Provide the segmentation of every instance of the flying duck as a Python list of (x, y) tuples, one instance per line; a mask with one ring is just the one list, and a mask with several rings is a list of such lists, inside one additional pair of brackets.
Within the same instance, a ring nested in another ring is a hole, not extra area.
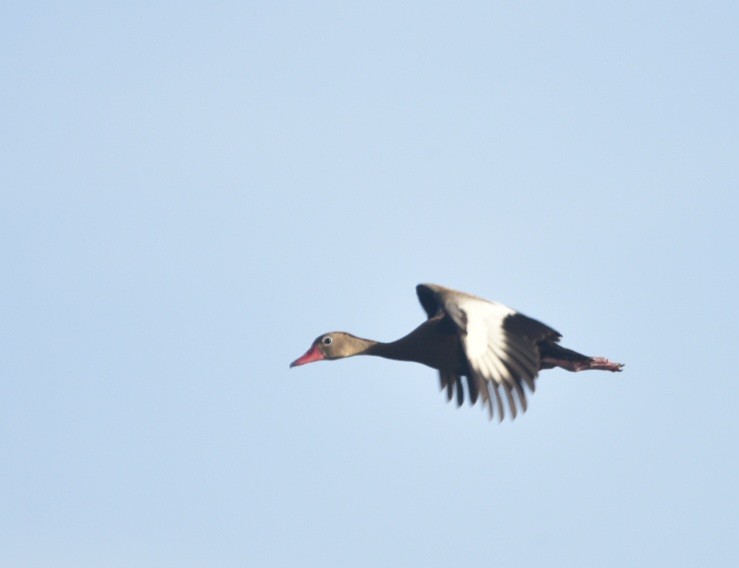
[(490, 420), (496, 414), (502, 422), (506, 406), (514, 420), (519, 408), (525, 412), (527, 408), (525, 389), (535, 392), (535, 380), (540, 370), (558, 367), (574, 372), (589, 370), (621, 371), (623, 364), (613, 362), (603, 357), (590, 357), (560, 346), (560, 333), (540, 322), (499, 303), (434, 284), (419, 284), (415, 290), (428, 319), (407, 335), (395, 341), (387, 343), (362, 338), (340, 331), (325, 333), (316, 338), (306, 353), (291, 363), (290, 368), (317, 361), (338, 359), (359, 355), (373, 355), (395, 360), (417, 362), (438, 370), (441, 387), (450, 401), (456, 396), (457, 405), (462, 406), (465, 397), (462, 378), (466, 379), (468, 397), (473, 406), (479, 398), (487, 408)]

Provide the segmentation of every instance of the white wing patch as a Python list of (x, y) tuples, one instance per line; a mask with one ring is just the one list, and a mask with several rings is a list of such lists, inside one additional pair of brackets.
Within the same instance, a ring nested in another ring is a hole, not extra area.
[(466, 353), (469, 359), (478, 359), (484, 356), (491, 345), (499, 345), (504, 339), (503, 321), (507, 316), (516, 313), (512, 309), (500, 304), (474, 298), (466, 298), (456, 303), (459, 310), (465, 314), (466, 326), (459, 326), (466, 332), (463, 338)]
[(501, 304), (474, 297), (462, 297), (446, 304), (447, 311), (460, 329), (462, 342), (473, 377), (492, 418), (494, 402), (500, 421), (504, 415), (503, 394), (514, 419), (517, 413), (517, 407), (513, 395), (514, 390), (522, 410), (526, 410), (526, 397), (521, 385), (522, 381), (533, 390), (535, 377), (539, 368), (538, 354), (533, 346), (521, 338), (513, 336), (504, 329), (503, 324), (506, 317), (516, 314), (515, 310)]

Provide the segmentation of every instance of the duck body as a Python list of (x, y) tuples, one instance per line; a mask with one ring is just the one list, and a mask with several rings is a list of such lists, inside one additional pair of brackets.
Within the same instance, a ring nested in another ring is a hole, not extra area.
[(438, 371), (442, 390), (446, 391), (449, 401), (455, 397), (459, 406), (465, 399), (464, 377), (470, 402), (474, 405), (479, 398), (488, 409), (490, 418), (496, 413), (501, 421), (507, 408), (514, 419), (518, 410), (525, 411), (527, 407), (525, 388), (533, 392), (537, 375), (541, 369), (560, 367), (570, 371), (596, 369), (617, 372), (624, 366), (601, 357), (590, 357), (557, 345), (561, 336), (557, 331), (502, 304), (434, 284), (419, 284), (416, 289), (419, 300), (429, 318), (403, 338), (387, 343), (361, 338), (342, 331), (325, 333), (315, 339), (309, 350), (289, 366), (294, 367), (321, 360), (331, 360), (360, 355), (380, 356), (388, 359), (421, 363)]

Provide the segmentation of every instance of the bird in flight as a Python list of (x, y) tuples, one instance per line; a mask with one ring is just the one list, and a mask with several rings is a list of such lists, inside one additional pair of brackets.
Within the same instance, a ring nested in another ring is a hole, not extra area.
[(502, 421), (507, 408), (514, 420), (519, 409), (524, 412), (527, 408), (526, 389), (535, 392), (535, 380), (540, 370), (558, 367), (574, 372), (589, 370), (620, 372), (624, 365), (601, 357), (590, 357), (558, 345), (561, 335), (553, 329), (502, 304), (434, 284), (419, 284), (415, 290), (428, 319), (406, 336), (388, 343), (365, 339), (340, 331), (324, 333), (315, 339), (306, 353), (291, 363), (292, 367), (323, 360), (333, 360), (359, 355), (371, 355), (396, 360), (417, 362), (438, 370), (441, 387), (451, 401), (455, 396), (458, 407), (464, 403), (465, 393), (462, 378), (466, 380), (468, 398), (473, 406), (479, 399), (487, 407), (490, 420), (495, 414)]

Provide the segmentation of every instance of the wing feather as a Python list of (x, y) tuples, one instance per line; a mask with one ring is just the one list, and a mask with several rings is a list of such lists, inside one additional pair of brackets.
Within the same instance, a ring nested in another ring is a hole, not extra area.
[(498, 414), (498, 418), (499, 422), (502, 422), (504, 415), (504, 410), (501, 397), (498, 388), (498, 384), (496, 381), (492, 380), (487, 382), (489, 388), (495, 400)]
[[(520, 371), (511, 370), (510, 368), (512, 374), (517, 377), (517, 380), (513, 381), (512, 385), (518, 397), (522, 412), (526, 412), (527, 408), (527, 402), (525, 393), (522, 386), (521, 373)], [(506, 366), (511, 366), (509, 361), (505, 362)]]
[(470, 401), (471, 405), (475, 405), (477, 401), (478, 397), (478, 388), (477, 383), (473, 377), (467, 376), (466, 378), (468, 389)]
[(515, 419), (517, 415), (517, 409), (513, 399), (512, 392), (512, 386), (508, 383), (502, 383), (501, 385), (506, 396), (507, 403), (511, 413), (511, 420)]

